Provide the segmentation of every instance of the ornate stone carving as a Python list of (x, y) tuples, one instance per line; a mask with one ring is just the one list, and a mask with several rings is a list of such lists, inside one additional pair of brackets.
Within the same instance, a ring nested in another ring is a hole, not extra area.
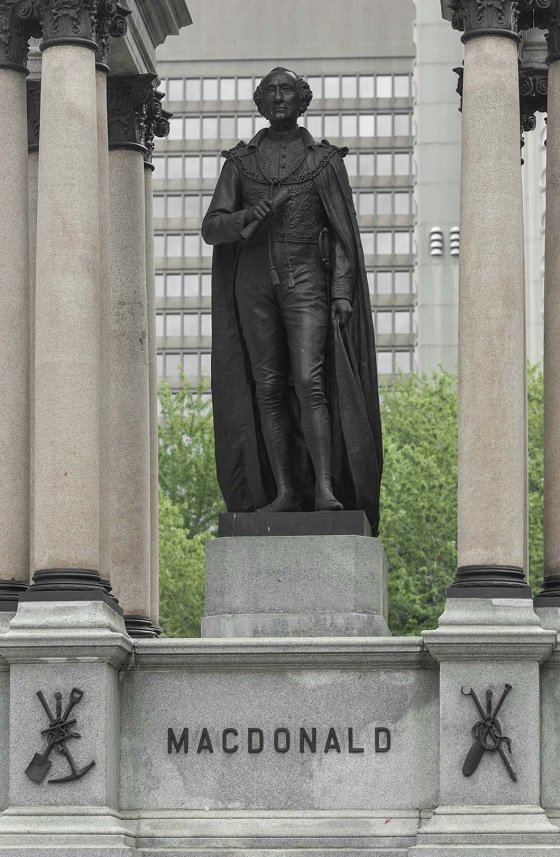
[(148, 108), (145, 140), (146, 152), (145, 161), (146, 165), (152, 167), (152, 161), (156, 137), (163, 138), (169, 135), (170, 129), (170, 120), (173, 114), (165, 110), (162, 105), (162, 101), (165, 96), (163, 92), (159, 91), (154, 88), (152, 101)]
[(42, 50), (50, 45), (74, 43), (85, 44), (97, 49), (96, 37), (97, 17), (97, 11), (100, 0), (37, 0), (39, 8), (43, 37)]
[(549, 64), (560, 59), (560, 4), (559, 0), (554, 0), (549, 11), (546, 27), (547, 31), (546, 36), (548, 51), (547, 61)]
[(109, 147), (113, 149), (118, 148), (133, 148), (146, 152), (146, 138), (148, 123), (148, 116), (153, 100), (155, 75), (122, 75), (108, 78), (108, 107)]
[(519, 11), (518, 30), (524, 30), (537, 28), (542, 29), (547, 28), (551, 8), (554, 4), (556, 0), (519, 0), (520, 13)]
[(40, 125), (40, 112), (41, 84), (39, 80), (27, 80), (27, 108), (28, 130), (28, 147), (29, 151), (37, 151), (39, 147)]
[(98, 66), (108, 71), (108, 57), (110, 48), (111, 38), (121, 38), (126, 34), (128, 27), (127, 18), (132, 12), (121, 5), (115, 0), (99, 0), (97, 15), (96, 37), (98, 48), (96, 60)]
[(518, 20), (520, 3), (525, 0), (450, 0), (450, 7), (452, 11), (452, 24), (453, 28), (464, 32), (463, 41), (476, 35), (495, 34), (509, 36), (518, 40)]
[(536, 126), (536, 120), (535, 116), (537, 112), (547, 113), (548, 81), (548, 70), (545, 64), (524, 64), (520, 70), (519, 76), (520, 98), (521, 130), (521, 148), (525, 146), (524, 133), (534, 130)]
[(40, 36), (40, 31), (35, 14), (35, 5), (34, 0), (0, 0), (0, 68), (9, 68), (26, 70), (29, 38), (33, 36)]

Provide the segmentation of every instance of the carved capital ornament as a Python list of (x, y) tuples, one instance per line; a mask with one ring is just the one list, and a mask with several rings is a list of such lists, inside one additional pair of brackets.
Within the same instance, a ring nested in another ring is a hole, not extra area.
[(108, 81), (108, 111), (109, 149), (134, 149), (146, 153), (146, 138), (149, 112), (153, 99), (155, 75), (126, 75), (110, 77)]
[(0, 68), (4, 68), (26, 72), (26, 66), (28, 54), (29, 40), (31, 36), (39, 36), (40, 32), (35, 14), (35, 5), (34, 0), (0, 0)]
[(464, 33), (462, 38), (464, 42), (474, 37), (483, 35), (504, 36), (519, 41), (518, 22), (521, 0), (450, 0), (449, 5), (452, 11), (452, 27)]
[(115, 0), (99, 0), (97, 14), (96, 39), (98, 47), (96, 58), (97, 67), (109, 73), (108, 58), (112, 38), (120, 38), (125, 36), (128, 30), (127, 17), (132, 13)]
[(155, 146), (155, 137), (162, 138), (167, 137), (170, 131), (170, 120), (173, 114), (165, 110), (161, 104), (165, 96), (163, 92), (159, 91), (154, 88), (152, 101), (148, 108), (145, 142), (146, 150), (145, 165), (153, 170), (153, 154)]

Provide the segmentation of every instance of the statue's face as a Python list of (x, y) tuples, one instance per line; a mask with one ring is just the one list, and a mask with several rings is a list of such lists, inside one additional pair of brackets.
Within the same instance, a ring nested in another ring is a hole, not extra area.
[(273, 73), (264, 79), (262, 86), (263, 99), (262, 104), (262, 111), (273, 127), (295, 125), (299, 114), (299, 99), (296, 80), (290, 72), (281, 71)]

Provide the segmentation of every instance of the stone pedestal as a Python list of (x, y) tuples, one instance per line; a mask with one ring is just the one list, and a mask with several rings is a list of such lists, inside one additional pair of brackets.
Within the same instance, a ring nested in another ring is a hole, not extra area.
[[(266, 535), (241, 535), (223, 536), (207, 544), (205, 614), (202, 622), (202, 637), (384, 636), (390, 634), (387, 622), (388, 609), (386, 556), (379, 540), (362, 534), (369, 527), (363, 513), (287, 513), (222, 516), (220, 531), (269, 533)], [(273, 535), (290, 529), (300, 535)], [(333, 534), (325, 535), (310, 534), (315, 530), (326, 530)]]
[(438, 630), (423, 633), (428, 652), (440, 665), (439, 805), (429, 822), (419, 829), (417, 846), (410, 851), (410, 855), (475, 857), (505, 853), (509, 855), (560, 854), (560, 831), (548, 819), (541, 805), (541, 766), (540, 663), (549, 656), (556, 641), (555, 633), (542, 629), (530, 599), (448, 599)]
[[(133, 842), (129, 833), (117, 815), (120, 717), (119, 669), (125, 665), (132, 649), (122, 618), (111, 608), (99, 601), (22, 603), (7, 632), (0, 636), (0, 657), (9, 667), (9, 725), (4, 734), (9, 736), (9, 789), (6, 809), (0, 817), (0, 853), (12, 853), (15, 847), (23, 857), (30, 857), (44, 848), (56, 849), (57, 854), (79, 854), (81, 847), (96, 845), (106, 857)], [(52, 743), (54, 732), (48, 732), (49, 726), (58, 731), (63, 743)]]

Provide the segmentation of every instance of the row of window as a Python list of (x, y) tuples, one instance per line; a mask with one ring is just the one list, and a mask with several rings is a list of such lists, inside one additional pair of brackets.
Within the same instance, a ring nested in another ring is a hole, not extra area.
[[(156, 314), (156, 336), (161, 337), (208, 337), (212, 336), (211, 316), (210, 312), (167, 312)], [(381, 309), (372, 313), (375, 327), (378, 334), (383, 335), (391, 335), (410, 334), (414, 332), (414, 319), (412, 309)]]
[[(192, 273), (173, 272), (173, 273), (156, 273), (156, 294), (158, 298), (167, 299), (189, 299), (206, 298), (211, 296), (211, 274), (198, 272)], [(370, 294), (374, 297), (378, 295), (404, 295), (413, 293), (413, 287), (412, 270), (382, 270), (368, 271), (367, 275)]]
[[(212, 253), (212, 247), (206, 244), (199, 233), (185, 233), (173, 234), (155, 234), (155, 257), (159, 259), (168, 258), (187, 258), (210, 257)], [(404, 230), (384, 230), (380, 231), (361, 232), (362, 245), (365, 255), (394, 255), (410, 254), (412, 250), (412, 232)]]
[[(307, 128), (314, 137), (319, 138), (394, 137), (405, 137), (411, 134), (412, 121), (409, 113), (345, 113), (306, 114), (300, 118), (299, 124)], [(176, 116), (171, 119), (168, 139), (194, 141), (250, 139), (261, 129), (269, 126), (267, 120), (258, 115), (214, 116)]]
[(182, 369), (189, 377), (198, 377), (209, 379), (211, 375), (211, 354), (195, 352), (185, 353), (171, 352), (173, 353), (158, 353), (157, 358), (157, 369), (159, 378), (170, 377), (179, 377)]
[[(164, 156), (158, 156), (153, 159), (155, 170), (154, 176), (155, 180), (194, 179), (216, 179), (223, 163), (221, 155), (216, 154), (170, 155)], [(407, 151), (403, 152), (385, 152), (350, 154), (345, 158), (346, 168), (350, 176), (374, 177), (411, 176), (412, 162), (411, 153)]]
[[(157, 361), (159, 379), (167, 377), (171, 378), (179, 376), (182, 369), (189, 377), (199, 377), (210, 380), (211, 374), (211, 353), (187, 352), (165, 352), (158, 354)], [(377, 352), (377, 367), (380, 375), (401, 373), (410, 374), (413, 370), (413, 350), (383, 350)]]
[[(311, 76), (307, 79), (315, 98), (335, 99), (342, 98), (407, 98), (411, 96), (411, 76), (407, 74), (381, 75), (341, 75)], [(170, 78), (162, 83), (168, 99), (174, 102), (251, 100), (257, 86), (260, 82), (260, 77), (238, 77), (231, 76), (217, 78), (213, 77), (197, 78)]]
[(159, 337), (210, 337), (212, 334), (211, 323), (211, 314), (207, 312), (200, 313), (196, 312), (169, 312), (156, 314), (156, 335)]
[[(387, 215), (412, 215), (412, 201), (411, 192), (406, 191), (362, 191), (354, 193), (354, 201), (357, 213), (364, 216)], [(166, 194), (155, 194), (154, 199), (154, 217), (160, 219), (173, 219), (192, 218), (200, 220), (204, 217), (212, 198), (210, 194)]]
[(174, 299), (177, 298), (186, 298), (191, 299), (211, 296), (211, 275), (208, 273), (177, 273), (157, 273), (155, 278), (156, 288), (156, 296), (160, 298)]

